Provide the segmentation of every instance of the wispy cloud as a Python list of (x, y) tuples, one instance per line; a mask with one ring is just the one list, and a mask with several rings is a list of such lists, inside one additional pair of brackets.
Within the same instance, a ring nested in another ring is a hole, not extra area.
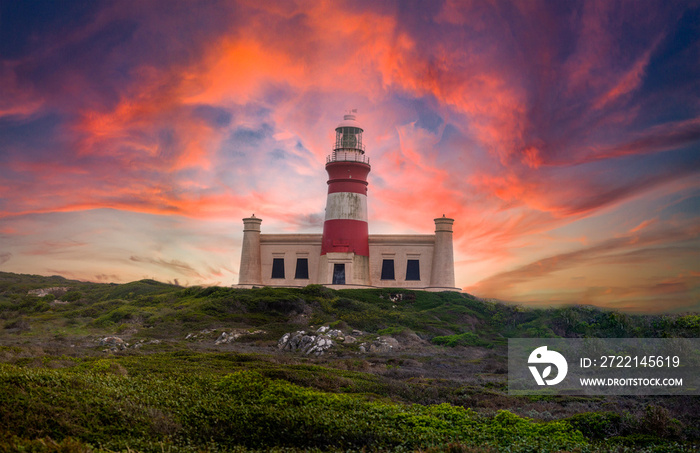
[(178, 274), (193, 277), (202, 278), (202, 275), (190, 265), (175, 259), (171, 260), (167, 260), (160, 258), (132, 256), (129, 259), (134, 262), (150, 264), (170, 270), (174, 271)]

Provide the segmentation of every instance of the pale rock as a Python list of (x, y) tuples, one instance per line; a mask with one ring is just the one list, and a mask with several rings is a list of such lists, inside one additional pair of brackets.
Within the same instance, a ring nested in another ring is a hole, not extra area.
[(98, 345), (108, 347), (102, 351), (104, 352), (113, 352), (125, 350), (129, 347), (129, 344), (122, 339), (115, 336), (105, 337), (99, 340)]
[(387, 353), (397, 351), (399, 348), (399, 342), (395, 338), (388, 336), (379, 336), (369, 347), (369, 352), (382, 353)]
[(305, 355), (311, 355), (320, 356), (333, 346), (333, 340), (328, 335), (322, 334), (317, 335), (309, 334), (305, 331), (298, 331), (293, 333), (287, 333), (282, 336), (278, 342), (278, 349), (285, 350), (298, 351)]
[(38, 297), (43, 297), (50, 294), (60, 293), (61, 296), (70, 289), (67, 287), (49, 287), (51, 288), (36, 289), (28, 291), (28, 295), (34, 295)]

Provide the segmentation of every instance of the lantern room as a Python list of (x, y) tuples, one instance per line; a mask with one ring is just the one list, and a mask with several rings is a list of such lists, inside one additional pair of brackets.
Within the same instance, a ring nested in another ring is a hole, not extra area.
[(365, 148), (362, 139), (363, 130), (359, 123), (356, 121), (356, 117), (353, 113), (344, 115), (344, 119), (336, 128), (336, 138), (334, 147), (334, 151), (355, 151), (364, 154)]

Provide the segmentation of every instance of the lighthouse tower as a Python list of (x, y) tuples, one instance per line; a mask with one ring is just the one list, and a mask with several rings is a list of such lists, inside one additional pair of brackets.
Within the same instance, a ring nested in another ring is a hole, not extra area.
[(321, 257), (319, 271), (319, 279), (322, 284), (339, 285), (337, 284), (366, 286), (370, 286), (367, 199), (368, 182), (367, 177), (371, 169), (362, 140), (363, 129), (357, 121), (354, 109), (350, 114), (346, 114), (343, 120), (336, 128), (336, 137), (332, 154), (327, 157), (326, 170), (328, 174), (328, 191), (321, 248)]

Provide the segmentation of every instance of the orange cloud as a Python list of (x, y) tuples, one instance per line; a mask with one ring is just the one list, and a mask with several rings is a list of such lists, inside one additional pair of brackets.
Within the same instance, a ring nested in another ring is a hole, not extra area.
[[(666, 263), (670, 270), (682, 269), (700, 250), (697, 240), (700, 230), (697, 226), (679, 228), (670, 222), (653, 228), (637, 230), (636, 234), (610, 239), (576, 250), (546, 257), (508, 271), (497, 273), (466, 289), (477, 294), (488, 294), (507, 300), (532, 303), (545, 303), (548, 299), (544, 296), (548, 291), (556, 293), (558, 298), (550, 303), (611, 303), (616, 300), (633, 299), (638, 301), (660, 295), (668, 295), (670, 306), (648, 306), (649, 311), (660, 311), (673, 307), (689, 306), (692, 302), (692, 291), (698, 289), (700, 280), (690, 272), (683, 271), (677, 276), (664, 276), (664, 271), (658, 268), (658, 262)], [(582, 286), (569, 283), (568, 276), (589, 275), (587, 285)], [(695, 245), (668, 245), (669, 236), (677, 244), (688, 241)], [(637, 304), (637, 309), (646, 305), (649, 301)], [(627, 286), (619, 286), (620, 281), (626, 282)], [(629, 276), (625, 273), (629, 271), (634, 271)]]

